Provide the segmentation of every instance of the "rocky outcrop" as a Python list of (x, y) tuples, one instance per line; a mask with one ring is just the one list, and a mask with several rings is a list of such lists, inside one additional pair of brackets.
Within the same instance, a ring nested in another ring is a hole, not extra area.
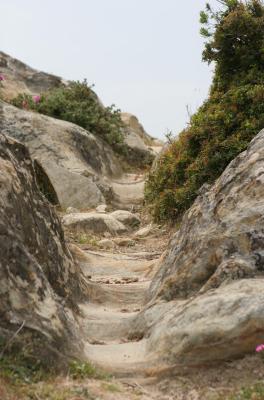
[(263, 162), (264, 150), (264, 130), (251, 143), (248, 150), (239, 155), (227, 168), (212, 188), (204, 186), (200, 191), (200, 195), (184, 217), (180, 229), (172, 240), (162, 267), (152, 283), (151, 290), (152, 295), (164, 296), (169, 299), (183, 298), (215, 288), (234, 280), (245, 278), (254, 277), (264, 271), (264, 204), (263, 200), (264, 194), (264, 166)]
[(85, 209), (96, 206), (111, 200), (112, 192), (107, 177), (118, 176), (121, 172), (119, 165), (110, 147), (101, 140), (82, 128), (72, 123), (54, 119), (37, 113), (18, 109), (0, 100), (0, 131), (16, 139), (25, 144), (28, 148), (32, 157), (37, 160), (41, 167), (43, 172), (47, 175), (52, 185), (59, 203), (61, 207), (65, 208), (70, 207), (75, 207), (79, 209)]
[(60, 77), (39, 71), (32, 68), (20, 61), (8, 55), (3, 52), (0, 52), (0, 71), (1, 75), (3, 75), (5, 79), (2, 83), (0, 89), (1, 97), (7, 100), (11, 100), (19, 94), (24, 93), (35, 95), (46, 91), (52, 88), (57, 87), (67, 82), (63, 81)]
[(111, 213), (101, 212), (90, 212), (74, 213), (66, 214), (63, 218), (63, 222), (64, 226), (72, 231), (86, 233), (102, 234), (109, 233), (114, 236), (128, 232), (137, 227), (141, 223), (140, 218), (136, 215), (128, 211), (124, 210), (117, 210)]
[(8, 341), (15, 331), (20, 327), (19, 337), (30, 334), (31, 338), (27, 338), (27, 343), (38, 353), (38, 358), (48, 362), (54, 358), (66, 359), (70, 355), (78, 355), (82, 350), (82, 345), (75, 316), (78, 301), (86, 294), (86, 283), (79, 268), (74, 262), (65, 243), (62, 228), (57, 216), (50, 206), (48, 202), (41, 194), (37, 187), (33, 165), (27, 149), (22, 144), (1, 134), (0, 139), (0, 233), (1, 242), (0, 251), (0, 336)]
[(247, 353), (254, 352), (256, 344), (263, 342), (264, 322), (263, 300), (264, 278), (264, 130), (251, 143), (248, 149), (231, 162), (222, 175), (211, 188), (206, 186), (201, 189), (199, 196), (184, 217), (180, 229), (172, 239), (167, 252), (163, 256), (160, 267), (149, 289), (149, 302), (145, 310), (138, 319), (138, 325), (134, 328), (139, 330), (143, 328), (148, 331), (147, 347), (150, 359), (157, 357), (171, 364), (198, 364), (242, 356)]
[(147, 344), (147, 352), (150, 360), (159, 360), (160, 364), (175, 366), (176, 369), (182, 365), (200, 367), (223, 360), (229, 360), (241, 357), (247, 354), (254, 354), (256, 345), (263, 342), (264, 322), (264, 311), (263, 307), (264, 295), (264, 279), (251, 279), (239, 280), (190, 298), (186, 301), (173, 301), (151, 307), (145, 313), (144, 327), (149, 326), (151, 331)]
[(129, 113), (121, 112), (121, 117), (123, 122), (130, 130), (131, 135), (132, 135), (132, 131), (139, 139), (140, 137), (141, 141), (137, 143), (141, 144), (139, 145), (145, 144), (145, 146), (152, 146), (154, 142), (155, 139), (153, 138), (147, 133), (142, 125), (139, 121), (137, 117)]
[[(0, 51), (0, 73), (4, 78), (0, 86), (0, 97), (7, 101), (11, 100), (19, 94), (24, 93), (31, 95), (39, 95), (51, 89), (61, 86), (68, 86), (69, 81), (55, 75), (36, 70), (17, 59), (12, 57), (4, 52)], [(94, 97), (102, 107), (102, 103), (96, 93), (92, 91)]]
[(128, 147), (128, 160), (129, 162), (138, 166), (150, 165), (153, 161), (155, 157), (155, 152), (152, 147), (157, 145), (154, 139), (149, 135), (145, 131), (143, 127), (139, 122), (137, 118), (133, 115), (128, 113), (121, 113), (121, 117), (123, 122), (125, 126), (124, 130), (125, 142)]

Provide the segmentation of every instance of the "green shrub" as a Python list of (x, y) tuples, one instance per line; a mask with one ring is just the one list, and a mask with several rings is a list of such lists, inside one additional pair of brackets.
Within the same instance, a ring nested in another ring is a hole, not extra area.
[(110, 375), (102, 371), (93, 365), (93, 364), (89, 362), (71, 361), (69, 365), (69, 375), (74, 379), (80, 379), (78, 380), (89, 378), (106, 380), (110, 378)]
[(92, 88), (87, 85), (87, 81), (85, 80), (82, 82), (70, 82), (69, 85), (51, 89), (42, 95), (34, 102), (34, 97), (26, 94), (19, 94), (11, 103), (18, 107), (37, 111), (38, 112), (55, 118), (68, 121), (76, 124), (97, 135), (114, 147), (115, 150), (122, 153), (125, 149), (123, 144), (124, 138), (122, 131), (123, 125), (120, 115), (120, 110), (116, 109), (114, 105), (107, 107), (103, 107), (100, 103)]
[(207, 40), (203, 54), (204, 61), (215, 63), (215, 74), (209, 97), (191, 119), (189, 126), (170, 144), (159, 160), (155, 169), (149, 173), (145, 188), (145, 200), (157, 222), (179, 218), (192, 203), (196, 197), (199, 189), (204, 183), (213, 183), (217, 177), (221, 174), (230, 161), (246, 148), (251, 140), (264, 126), (264, 7), (261, 1), (253, 0), (246, 3), (234, 0), (225, 0), (225, 9), (214, 13), (208, 3), (205, 11), (201, 13), (201, 23), (207, 27), (202, 28), (202, 33)]

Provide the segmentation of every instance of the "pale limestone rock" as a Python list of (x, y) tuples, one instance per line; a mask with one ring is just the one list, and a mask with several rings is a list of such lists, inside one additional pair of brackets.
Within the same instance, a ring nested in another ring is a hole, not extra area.
[(116, 246), (115, 245), (114, 241), (113, 241), (109, 239), (103, 239), (98, 242), (99, 247), (106, 249), (112, 249)]
[(128, 113), (122, 112), (121, 115), (122, 120), (127, 127), (136, 134), (138, 138), (140, 138), (145, 145), (146, 146), (150, 146), (154, 144), (156, 139), (152, 138), (149, 134), (147, 134), (145, 130), (138, 120), (138, 119), (135, 115)]
[[(6, 79), (1, 82), (0, 93), (2, 98), (6, 100), (11, 100), (19, 94), (24, 93), (31, 95), (39, 95), (48, 90), (61, 86), (67, 86), (69, 82), (63, 78), (47, 73), (35, 69), (1, 51), (0, 52), (0, 70)], [(103, 105), (94, 91), (93, 93), (94, 97), (100, 105)]]
[(113, 212), (110, 215), (126, 226), (131, 227), (129, 228), (134, 228), (140, 225), (140, 218), (136, 215), (128, 211), (124, 210), (117, 210)]
[(5, 79), (2, 83), (0, 89), (1, 97), (7, 100), (11, 100), (19, 94), (24, 93), (35, 95), (40, 94), (45, 91), (59, 86), (63, 84), (63, 80), (59, 77), (50, 74), (35, 70), (22, 62), (0, 51), (0, 72), (4, 75)]
[(153, 231), (153, 225), (151, 224), (148, 225), (140, 229), (134, 233), (133, 237), (136, 238), (144, 238), (150, 235)]
[(106, 213), (107, 207), (107, 205), (105, 204), (101, 204), (96, 207), (96, 212), (101, 213)]
[(143, 127), (139, 122), (137, 118), (133, 115), (128, 113), (121, 113), (121, 117), (123, 122), (125, 126), (124, 131), (125, 139), (125, 143), (127, 144), (129, 152), (128, 157), (129, 161), (139, 166), (146, 164), (151, 164), (155, 157), (155, 153), (151, 147), (154, 143), (152, 137), (146, 133)]
[(254, 354), (256, 345), (263, 342), (264, 318), (264, 278), (260, 279), (247, 279), (235, 281), (231, 283), (182, 302), (172, 300), (170, 311), (164, 306), (160, 309), (153, 307), (152, 313), (156, 312), (156, 324), (152, 327), (147, 350), (150, 357), (165, 361), (169, 364), (201, 365), (220, 360), (227, 360), (248, 354)]
[(119, 165), (110, 147), (100, 139), (89, 132), (78, 126), (68, 122), (52, 118), (33, 112), (22, 110), (0, 101), (0, 131), (18, 140), (27, 146), (32, 157), (37, 160), (41, 168), (41, 180), (43, 175), (48, 177), (56, 198), (62, 208), (73, 207), (79, 209), (93, 208), (100, 204), (104, 204), (109, 196), (109, 188), (103, 177), (109, 177), (118, 176), (121, 172)]
[(65, 227), (71, 230), (82, 232), (89, 232), (97, 234), (104, 234), (106, 231), (113, 235), (118, 235), (126, 232), (127, 228), (120, 222), (114, 218), (110, 215), (106, 214), (102, 214), (94, 212), (89, 213), (81, 213), (66, 215), (63, 218), (63, 223)]

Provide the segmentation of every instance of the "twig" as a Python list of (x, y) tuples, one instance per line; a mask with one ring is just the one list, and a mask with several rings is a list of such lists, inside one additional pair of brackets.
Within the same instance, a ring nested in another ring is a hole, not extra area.
[(26, 321), (24, 320), (19, 328), (10, 339), (6, 344), (0, 354), (0, 360), (3, 357), (4, 353), (8, 347), (13, 341), (23, 328), (25, 324)]

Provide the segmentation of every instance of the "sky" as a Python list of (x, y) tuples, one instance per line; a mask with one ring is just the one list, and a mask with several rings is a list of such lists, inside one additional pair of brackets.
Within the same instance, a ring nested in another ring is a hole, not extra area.
[[(204, 7), (207, 0), (22, 0), (0, 0), (0, 49), (34, 68), (58, 75), (71, 80), (82, 80), (86, 78), (89, 84), (95, 84), (94, 89), (105, 105), (114, 104), (123, 111), (135, 114), (143, 125), (146, 131), (153, 136), (162, 138), (166, 132), (171, 131), (176, 135), (185, 127), (189, 119), (188, 114), (194, 112), (207, 96), (212, 77), (213, 67), (202, 62), (203, 39), (199, 34), (199, 13)], [(208, 1), (213, 5), (217, 4), (217, 0)]]

